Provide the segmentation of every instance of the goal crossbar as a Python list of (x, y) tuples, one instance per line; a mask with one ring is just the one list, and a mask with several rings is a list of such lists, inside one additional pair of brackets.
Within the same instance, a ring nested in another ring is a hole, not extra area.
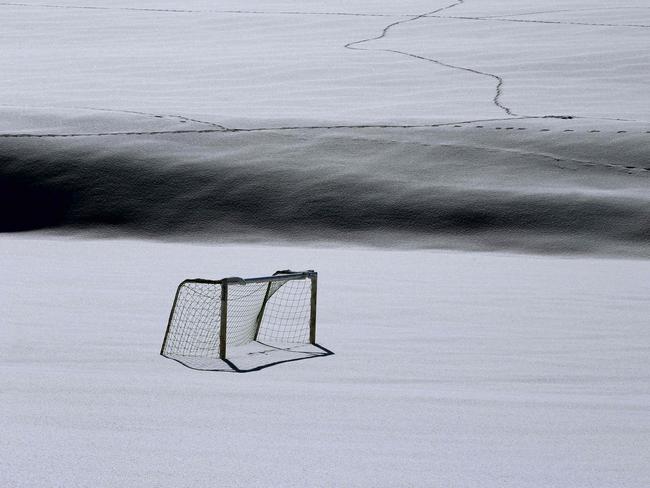
[(213, 280), (198, 278), (187, 279), (182, 282), (179, 287), (186, 283), (194, 283), (213, 284), (218, 285), (226, 283), (246, 284), (281, 281), (310, 278), (317, 275), (316, 271), (310, 270), (308, 271), (299, 272), (287, 271), (278, 271), (272, 275), (263, 277), (248, 278), (232, 277), (228, 277), (217, 280)]

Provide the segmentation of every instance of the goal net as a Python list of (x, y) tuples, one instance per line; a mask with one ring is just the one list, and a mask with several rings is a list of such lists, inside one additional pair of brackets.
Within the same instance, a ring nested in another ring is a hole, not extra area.
[(269, 277), (244, 279), (240, 278), (227, 278), (216, 281), (200, 279), (184, 280), (177, 289), (161, 351), (162, 356), (177, 360), (189, 366), (200, 364), (204, 360), (226, 359), (228, 354), (239, 347), (256, 342), (275, 347), (287, 348), (301, 344), (315, 344), (316, 293), (317, 273), (313, 271), (298, 272), (280, 271)]

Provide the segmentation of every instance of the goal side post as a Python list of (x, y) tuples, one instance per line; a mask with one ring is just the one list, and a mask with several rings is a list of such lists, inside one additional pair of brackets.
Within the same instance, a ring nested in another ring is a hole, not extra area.
[(227, 336), (227, 327), (228, 305), (228, 280), (223, 280), (221, 284), (220, 311), (220, 322), (219, 345), (219, 356), (222, 360), (226, 358)]
[(314, 271), (310, 271), (309, 278), (311, 282), (310, 312), (309, 339), (310, 344), (316, 344), (316, 320), (317, 298), (317, 282), (318, 274)]

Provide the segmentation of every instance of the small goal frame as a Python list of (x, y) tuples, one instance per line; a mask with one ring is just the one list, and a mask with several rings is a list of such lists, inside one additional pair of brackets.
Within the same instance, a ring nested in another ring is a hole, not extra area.
[(226, 360), (228, 351), (227, 341), (228, 333), (228, 308), (229, 288), (233, 285), (259, 284), (264, 283), (268, 284), (260, 309), (255, 322), (255, 342), (259, 334), (272, 283), (310, 279), (309, 322), (309, 344), (316, 345), (316, 327), (317, 293), (318, 273), (313, 270), (300, 271), (280, 270), (269, 276), (249, 278), (229, 277), (218, 280), (213, 280), (198, 278), (184, 280), (178, 285), (167, 323), (164, 339), (159, 353), (165, 357), (170, 357), (165, 352), (182, 288), (189, 284), (215, 285), (220, 287), (219, 348), (219, 359)]

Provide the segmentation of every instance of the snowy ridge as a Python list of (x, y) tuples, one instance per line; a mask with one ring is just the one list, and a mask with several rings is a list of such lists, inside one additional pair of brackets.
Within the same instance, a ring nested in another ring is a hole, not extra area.
[[(621, 252), (647, 255), (650, 231), (650, 176), (644, 124), (604, 121), (595, 130), (591, 120), (552, 118), (512, 119), (418, 127), (342, 127), (312, 124), (248, 129), (204, 128), (205, 122), (140, 113), (136, 119), (107, 113), (101, 118), (93, 116), (58, 121), (61, 133), (8, 133), (0, 144), (2, 200), (17, 211), (3, 217), (0, 228), (6, 231), (45, 228), (100, 230), (161, 237), (185, 236), (218, 241), (300, 240), (311, 241), (328, 240), (422, 247), (453, 246), (484, 249), (512, 249), (539, 252)], [(154, 119), (157, 127), (148, 131), (82, 133), (68, 130), (80, 124), (106, 129), (142, 123)], [(111, 136), (111, 148), (103, 144), (104, 136)]]

